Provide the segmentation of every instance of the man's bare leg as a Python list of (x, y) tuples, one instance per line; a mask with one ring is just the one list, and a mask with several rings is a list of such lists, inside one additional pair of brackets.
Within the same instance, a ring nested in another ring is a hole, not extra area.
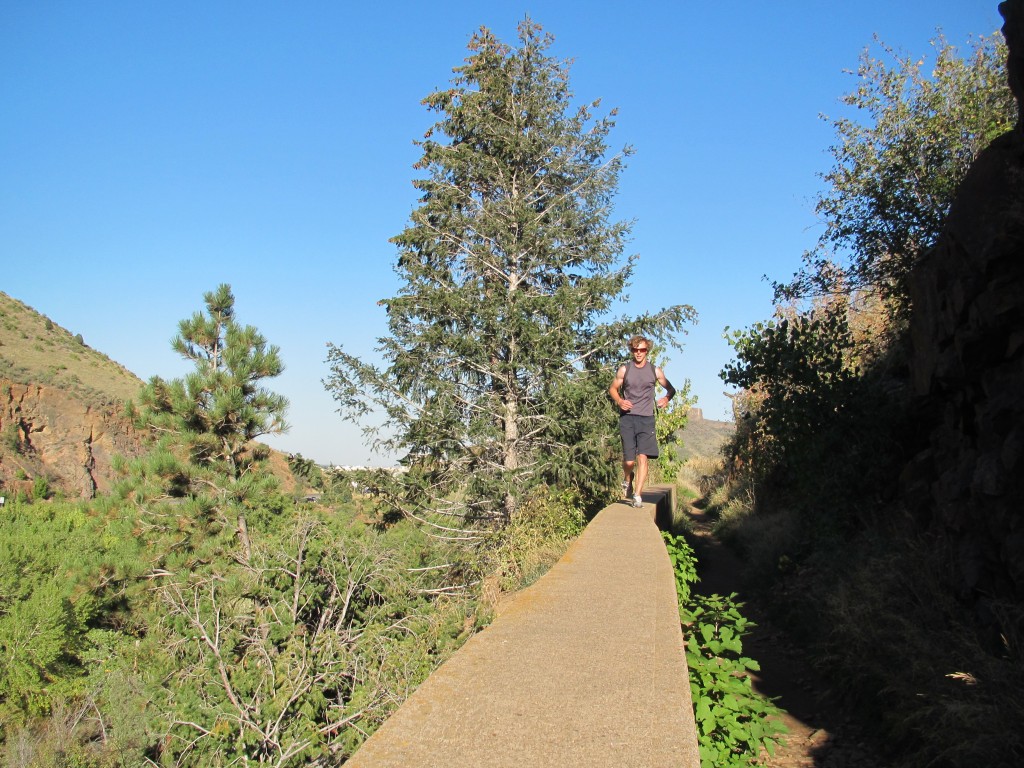
[(642, 497), (642, 493), (648, 474), (648, 457), (644, 454), (638, 454), (636, 460), (636, 466), (633, 485), (634, 503), (637, 499)]
[(623, 485), (623, 493), (626, 498), (629, 498), (630, 492), (633, 485), (634, 475), (634, 470), (635, 462), (623, 460), (623, 474), (624, 478)]

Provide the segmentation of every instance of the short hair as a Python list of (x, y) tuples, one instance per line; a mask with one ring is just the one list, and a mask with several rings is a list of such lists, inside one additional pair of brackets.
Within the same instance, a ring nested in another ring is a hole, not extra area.
[(636, 335), (631, 338), (628, 345), (630, 350), (634, 349), (638, 344), (643, 343), (647, 345), (649, 352), (652, 345), (650, 341), (646, 338), (640, 335)]

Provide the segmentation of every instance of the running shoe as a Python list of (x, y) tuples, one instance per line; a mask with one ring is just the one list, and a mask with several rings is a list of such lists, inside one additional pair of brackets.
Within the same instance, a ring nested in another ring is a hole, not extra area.
[(639, 495), (634, 495), (632, 501), (632, 506), (635, 508), (641, 508), (643, 505), (643, 498)]

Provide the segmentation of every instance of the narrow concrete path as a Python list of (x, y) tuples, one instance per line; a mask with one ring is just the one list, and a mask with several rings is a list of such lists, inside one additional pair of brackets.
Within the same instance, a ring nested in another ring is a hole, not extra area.
[(516, 597), (490, 626), (469, 640), (451, 659), (434, 672), (346, 764), (352, 768), (429, 768), (555, 766), (597, 768), (699, 768), (699, 761), (686, 664), (671, 565), (654, 519), (664, 517), (667, 491), (655, 488), (644, 495), (647, 502), (641, 510), (616, 502), (600, 512), (562, 558), (542, 579)]

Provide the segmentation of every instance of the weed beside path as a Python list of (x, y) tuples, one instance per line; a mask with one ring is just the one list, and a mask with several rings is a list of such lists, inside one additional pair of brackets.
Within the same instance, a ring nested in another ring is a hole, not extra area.
[(773, 699), (783, 711), (788, 734), (774, 756), (763, 756), (761, 764), (770, 768), (884, 768), (886, 764), (863, 731), (843, 715), (841, 705), (781, 628), (773, 626), (754, 603), (744, 598), (744, 564), (731, 549), (714, 537), (710, 521), (699, 508), (690, 505), (686, 512), (693, 526), (692, 542), (698, 561), (700, 580), (693, 590), (701, 594), (737, 594), (744, 603), (743, 613), (758, 625), (743, 639), (744, 653), (760, 662), (761, 672), (753, 675), (754, 690)]

